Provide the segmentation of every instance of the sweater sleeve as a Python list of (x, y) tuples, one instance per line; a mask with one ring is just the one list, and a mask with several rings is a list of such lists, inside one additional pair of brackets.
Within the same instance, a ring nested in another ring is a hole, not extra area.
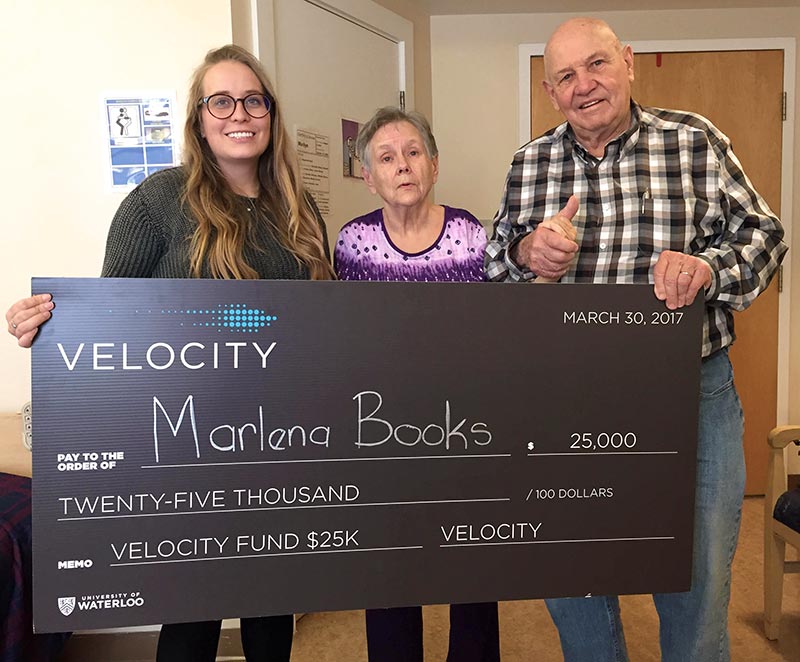
[(156, 231), (141, 186), (131, 192), (123, 201), (117, 211), (111, 224), (106, 244), (105, 256), (101, 275), (105, 277), (138, 278), (150, 277), (156, 264), (165, 252), (165, 242), (162, 234)]

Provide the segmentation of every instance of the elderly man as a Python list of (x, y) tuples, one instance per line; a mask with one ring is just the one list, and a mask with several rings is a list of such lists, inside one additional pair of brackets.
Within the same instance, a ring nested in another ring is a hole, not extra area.
[[(692, 590), (686, 593), (653, 595), (660, 618), (662, 662), (723, 662), (730, 659), (727, 626), (731, 563), (737, 540), (744, 485), (741, 406), (733, 384), (727, 347), (734, 341), (732, 310), (743, 310), (765, 289), (786, 251), (781, 224), (744, 174), (727, 138), (705, 118), (690, 113), (641, 107), (630, 99), (635, 66), (631, 46), (623, 47), (609, 26), (600, 20), (579, 17), (562, 24), (550, 38), (545, 51), (545, 90), (567, 121), (520, 149), (514, 158), (485, 259), (490, 280), (528, 281), (540, 278), (565, 282), (652, 283), (656, 297), (672, 310), (691, 303), (698, 294), (705, 299)], [(616, 596), (549, 600), (547, 605), (558, 628), (566, 662), (628, 661)], [(563, 229), (570, 221), (577, 232), (574, 242)]]

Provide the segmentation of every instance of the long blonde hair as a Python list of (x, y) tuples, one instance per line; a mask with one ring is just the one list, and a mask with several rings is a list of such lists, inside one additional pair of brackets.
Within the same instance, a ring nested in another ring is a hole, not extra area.
[(254, 279), (259, 277), (255, 269), (245, 262), (243, 248), (251, 242), (251, 226), (236, 219), (246, 218), (244, 204), (228, 184), (208, 143), (201, 135), (201, 113), (204, 109), (197, 103), (203, 95), (203, 81), (207, 71), (219, 62), (232, 61), (242, 63), (251, 69), (260, 82), (266, 95), (272, 100), (270, 140), (267, 148), (258, 161), (259, 196), (256, 203), (264, 218), (269, 218), (279, 241), (301, 263), (307, 267), (311, 280), (331, 279), (335, 276), (324, 250), (324, 236), (308, 197), (302, 186), (295, 153), (287, 134), (279, 105), (275, 100), (273, 87), (262, 66), (254, 56), (244, 49), (235, 45), (227, 45), (208, 52), (203, 62), (194, 73), (190, 87), (184, 132), (183, 163), (187, 176), (183, 202), (197, 226), (191, 241), (190, 254), (191, 274), (199, 278), (204, 262), (214, 278), (237, 279)]

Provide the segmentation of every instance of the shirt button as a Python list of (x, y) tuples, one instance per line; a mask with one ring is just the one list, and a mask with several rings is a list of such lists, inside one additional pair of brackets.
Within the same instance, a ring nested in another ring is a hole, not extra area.
[(603, 205), (603, 209), (605, 213), (610, 213), (612, 210), (612, 205), (609, 203), (607, 203)]
[(599, 245), (600, 250), (606, 250), (607, 246), (608, 245), (604, 242), (601, 242)]

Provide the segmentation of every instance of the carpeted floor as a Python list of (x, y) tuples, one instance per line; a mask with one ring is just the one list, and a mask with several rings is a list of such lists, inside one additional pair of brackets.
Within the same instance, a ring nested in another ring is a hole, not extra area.
[[(779, 641), (769, 642), (763, 633), (763, 498), (748, 498), (745, 502), (740, 540), (734, 564), (731, 607), (729, 612), (732, 662), (800, 662), (800, 575), (787, 576), (784, 588), (784, 613)], [(363, 611), (308, 614), (299, 621), (291, 662), (366, 662), (366, 644)], [(503, 662), (560, 662), (562, 658), (555, 629), (541, 600), (500, 603), (501, 650)], [(632, 662), (659, 662), (657, 615), (648, 596), (628, 596), (622, 598), (623, 619)], [(448, 612), (447, 606), (431, 606), (424, 609), (426, 662), (445, 662), (447, 644)]]

